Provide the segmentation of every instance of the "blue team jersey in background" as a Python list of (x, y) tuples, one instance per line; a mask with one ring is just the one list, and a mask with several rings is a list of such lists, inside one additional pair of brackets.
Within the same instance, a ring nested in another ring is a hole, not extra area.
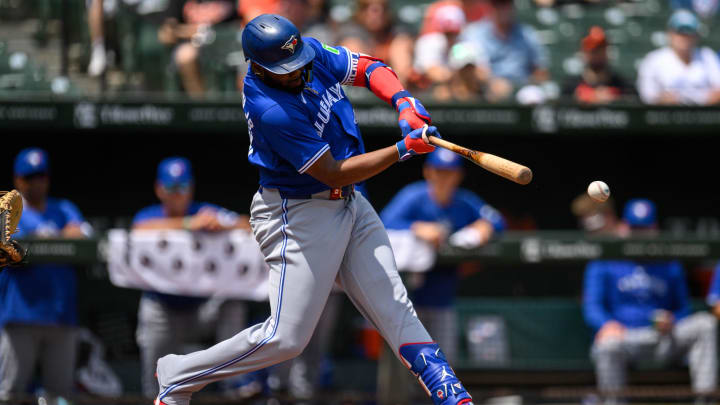
[(707, 305), (712, 306), (716, 305), (720, 299), (720, 263), (715, 268), (712, 280), (708, 292), (706, 299)]
[(684, 272), (680, 262), (642, 263), (627, 260), (609, 261), (600, 260), (590, 262), (586, 269), (584, 283), (584, 315), (587, 323), (596, 330), (609, 320), (615, 320), (628, 327), (643, 327), (651, 325), (653, 313), (657, 308), (673, 312), (677, 321), (690, 314), (688, 292)]
[[(142, 294), (146, 297), (157, 300), (161, 302), (172, 309), (181, 310), (195, 309), (208, 299), (201, 297), (183, 296), (179, 295), (167, 294), (151, 291), (146, 291)], [(136, 214), (133, 220), (133, 226), (147, 220), (163, 218), (167, 218), (167, 214), (161, 204), (156, 204), (143, 209)], [(216, 210), (221, 210), (223, 209), (210, 203), (192, 202), (189, 207), (185, 215), (189, 216), (197, 214), (201, 210), (205, 208), (210, 208)]]
[[(72, 266), (44, 264), (24, 267), (8, 267), (0, 272), (0, 327), (8, 323), (55, 325), (75, 325), (77, 321), (76, 295), (77, 291), (75, 270)], [(69, 224), (80, 224), (84, 221), (80, 212), (74, 204), (67, 200), (50, 198), (47, 202), (45, 212), (39, 212), (26, 203), (18, 227), (17, 238), (40, 237), (58, 237), (62, 229)]]
[[(500, 213), (471, 191), (464, 189), (458, 189), (453, 197), (452, 201), (446, 206), (440, 206), (431, 199), (426, 181), (419, 181), (404, 187), (383, 210), (380, 215), (383, 222), (387, 229), (409, 230), (414, 221), (440, 222), (444, 224), (451, 233), (455, 232), (479, 219), (485, 219), (493, 225), (495, 232), (502, 232), (505, 228), (505, 222)], [(453, 305), (457, 291), (458, 279), (457, 269), (453, 267), (438, 267), (426, 273), (423, 285), (418, 288), (411, 293), (413, 303), (420, 307), (445, 307)]]
[(261, 186), (276, 189), (289, 194), (312, 194), (330, 188), (304, 172), (328, 150), (337, 161), (366, 152), (355, 118), (353, 109), (343, 90), (341, 85), (352, 85), (355, 79), (359, 55), (341, 47), (331, 47), (309, 37), (302, 37), (306, 45), (312, 46), (316, 54), (313, 62), (312, 79), (301, 93), (297, 94), (267, 86), (251, 71), (244, 77), (243, 106), (248, 124), (250, 143), (248, 158), (251, 164), (258, 166)]

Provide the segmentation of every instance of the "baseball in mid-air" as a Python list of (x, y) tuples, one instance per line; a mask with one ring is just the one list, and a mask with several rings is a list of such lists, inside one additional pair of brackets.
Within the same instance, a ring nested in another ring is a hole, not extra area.
[(601, 181), (594, 181), (588, 185), (587, 191), (588, 195), (594, 200), (599, 202), (603, 202), (607, 200), (610, 195), (610, 191), (609, 187), (605, 182)]

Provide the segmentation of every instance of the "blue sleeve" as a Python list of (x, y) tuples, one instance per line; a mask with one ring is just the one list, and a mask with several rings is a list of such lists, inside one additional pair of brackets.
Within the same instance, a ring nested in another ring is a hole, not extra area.
[(265, 134), (264, 139), (278, 155), (289, 162), (299, 173), (303, 173), (319, 159), (329, 148), (329, 144), (319, 136), (310, 123), (307, 117), (292, 105), (275, 105), (264, 112), (258, 125), (262, 126), (262, 133)]
[(720, 299), (720, 262), (715, 268), (713, 276), (706, 299), (706, 303), (710, 306), (714, 306)]
[(322, 43), (314, 38), (308, 37), (303, 37), (304, 41), (314, 49), (316, 54), (315, 60), (320, 61), (324, 66), (328, 68), (334, 77), (343, 85), (352, 85), (355, 80), (358, 65), (359, 55), (342, 46), (331, 46)]
[(400, 191), (380, 213), (381, 219), (387, 229), (397, 229), (399, 230), (410, 229), (412, 223), (418, 220), (416, 213), (418, 210), (413, 208), (413, 201), (416, 200), (414, 189), (407, 187)]
[(495, 233), (499, 233), (505, 230), (506, 226), (506, 223), (502, 215), (493, 207), (486, 203), (478, 196), (468, 191), (463, 193), (462, 196), (463, 200), (471, 207), (471, 217), (469, 223), (471, 223), (479, 219), (487, 220), (492, 225)]
[(141, 222), (159, 217), (155, 206), (151, 206), (143, 209), (136, 214), (133, 219), (132, 225), (136, 225)]
[(85, 221), (80, 211), (75, 204), (67, 200), (61, 200), (59, 206), (60, 210), (64, 215), (67, 224), (79, 224)]
[(605, 307), (605, 295), (607, 294), (605, 282), (605, 264), (600, 261), (591, 261), (586, 268), (584, 279), (583, 304), (583, 313), (586, 323), (595, 330), (599, 330), (604, 323), (612, 319), (612, 317)]
[(534, 65), (530, 68), (541, 68), (545, 69), (548, 68), (549, 62), (549, 57), (546, 49), (540, 42), (536, 31), (531, 26), (523, 26), (523, 33), (531, 53), (531, 63)]
[(687, 283), (684, 270), (682, 266), (679, 262), (672, 262), (668, 264), (671, 268), (672, 279), (670, 280), (671, 296), (671, 305), (670, 309), (673, 313), (676, 320), (686, 317), (691, 313)]

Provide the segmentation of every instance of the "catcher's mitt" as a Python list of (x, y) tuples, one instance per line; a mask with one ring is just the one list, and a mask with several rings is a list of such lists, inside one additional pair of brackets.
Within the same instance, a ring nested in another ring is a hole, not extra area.
[(12, 234), (16, 233), (18, 223), (22, 214), (23, 205), (22, 198), (16, 190), (8, 192), (4, 191), (0, 191), (0, 267), (18, 264), (25, 258), (26, 250), (16, 241), (11, 239)]

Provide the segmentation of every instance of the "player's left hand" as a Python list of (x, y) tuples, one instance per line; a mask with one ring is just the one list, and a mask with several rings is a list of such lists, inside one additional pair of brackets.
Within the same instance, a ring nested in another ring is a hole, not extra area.
[(407, 135), (413, 130), (424, 127), (423, 126), (431, 123), (431, 118), (429, 113), (418, 99), (409, 96), (400, 98), (396, 101), (396, 108), (399, 114), (398, 121), (403, 136)]
[(427, 136), (432, 135), (439, 138), (441, 137), (436, 127), (425, 124), (423, 127), (414, 130), (409, 133), (400, 141), (396, 143), (400, 161), (406, 160), (415, 155), (429, 153), (435, 150), (435, 147), (429, 143)]

